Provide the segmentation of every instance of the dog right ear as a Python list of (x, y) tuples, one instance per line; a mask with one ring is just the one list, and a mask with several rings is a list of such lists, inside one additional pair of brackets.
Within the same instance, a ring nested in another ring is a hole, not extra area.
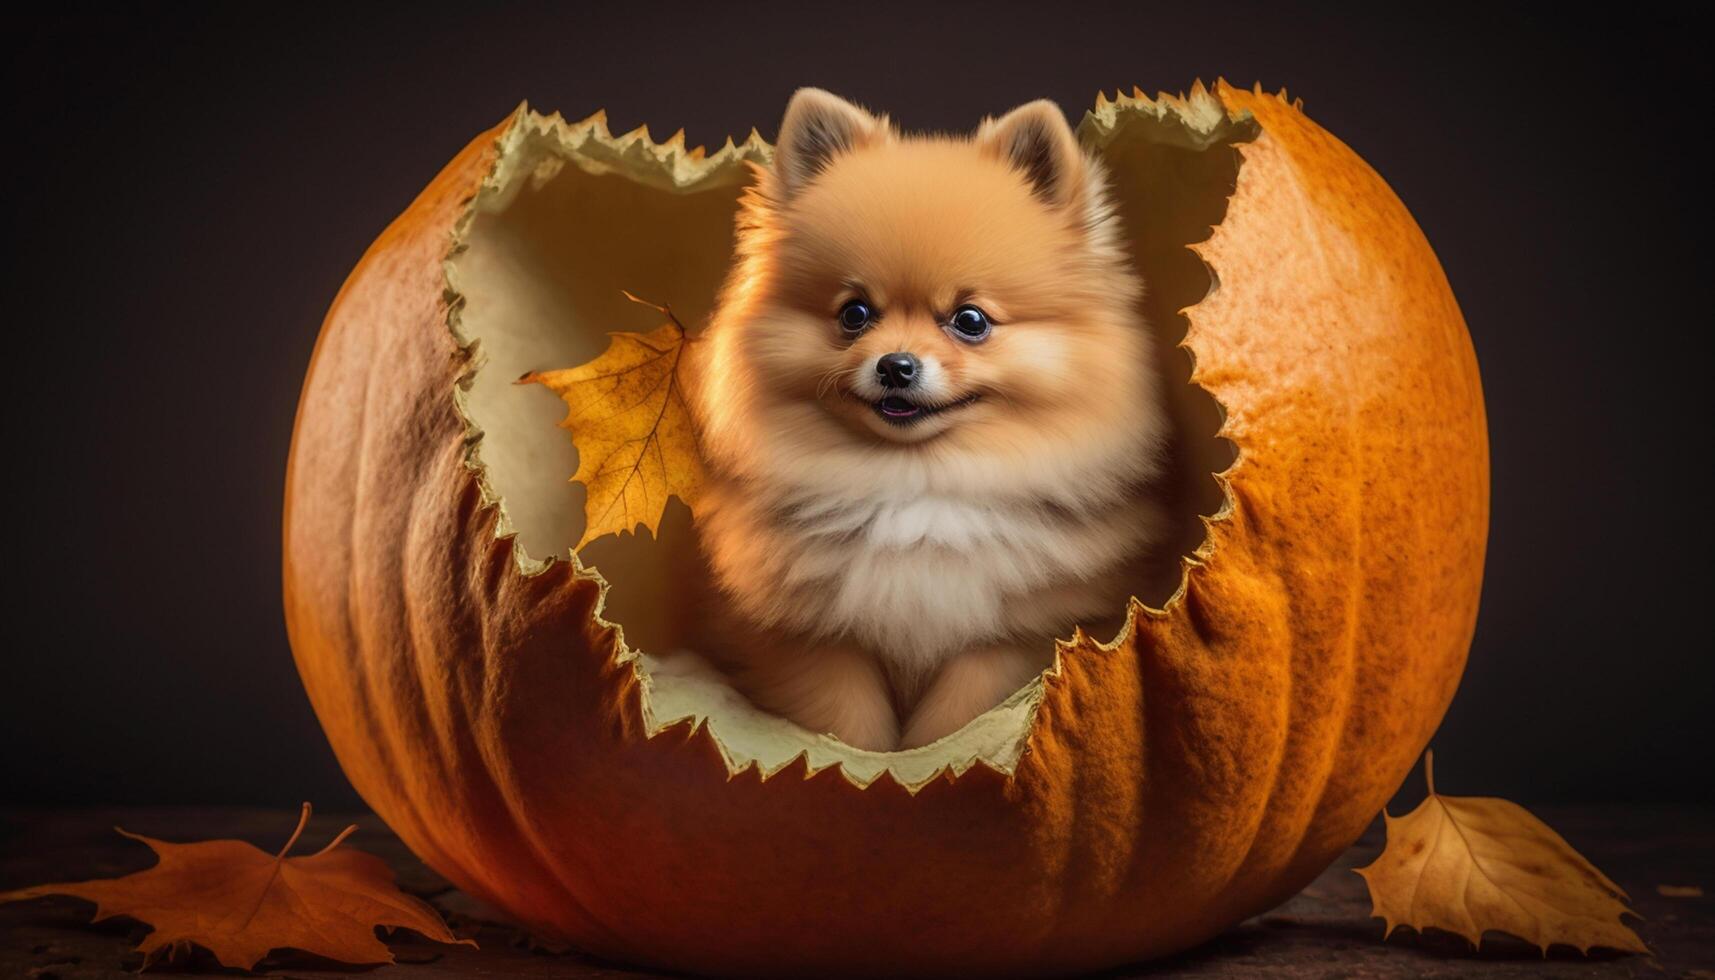
[(1079, 203), (1086, 192), (1088, 169), (1076, 136), (1058, 105), (1044, 98), (1022, 105), (997, 119), (985, 119), (977, 134), (978, 143), (1022, 175), (1039, 198), (1051, 206), (1070, 207)]
[(797, 90), (790, 100), (782, 123), (774, 157), (774, 169), (785, 197), (792, 196), (824, 169), (835, 156), (886, 137), (890, 131), (886, 116), (877, 117), (857, 106), (819, 88), (805, 87)]

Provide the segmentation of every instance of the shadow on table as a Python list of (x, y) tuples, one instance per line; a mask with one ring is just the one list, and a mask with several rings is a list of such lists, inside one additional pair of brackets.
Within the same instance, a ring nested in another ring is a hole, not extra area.
[(1267, 915), (1235, 928), (1200, 946), (1174, 956), (1095, 974), (1099, 978), (1130, 978), (1154, 975), (1233, 971), (1238, 976), (1248, 969), (1266, 968), (1272, 975), (1290, 975), (1290, 965), (1296, 962), (1313, 971), (1357, 960), (1374, 960), (1393, 969), (1409, 970), (1410, 964), (1505, 963), (1520, 961), (1595, 963), (1626, 959), (1636, 955), (1608, 949), (1592, 949), (1587, 956), (1571, 946), (1553, 945), (1547, 952), (1519, 938), (1492, 931), (1485, 934), (1480, 949), (1474, 950), (1463, 937), (1434, 928), (1422, 933), (1401, 926), (1384, 942), (1381, 922), (1306, 920)]

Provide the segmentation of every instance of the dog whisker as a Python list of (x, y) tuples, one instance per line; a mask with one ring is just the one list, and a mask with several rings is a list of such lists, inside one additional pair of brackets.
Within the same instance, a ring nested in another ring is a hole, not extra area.
[(825, 400), (829, 387), (836, 383), (845, 370), (843, 367), (836, 367), (824, 373), (819, 380), (816, 392), (817, 401)]

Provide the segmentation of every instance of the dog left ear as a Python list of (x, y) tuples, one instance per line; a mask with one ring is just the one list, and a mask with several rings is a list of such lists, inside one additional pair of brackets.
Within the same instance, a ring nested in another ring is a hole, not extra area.
[(1051, 101), (1044, 99), (1021, 105), (1000, 118), (985, 120), (976, 134), (978, 143), (1023, 174), (1036, 194), (1049, 205), (1067, 207), (1081, 200), (1088, 176), (1086, 160), (1074, 134), (1060, 108)]

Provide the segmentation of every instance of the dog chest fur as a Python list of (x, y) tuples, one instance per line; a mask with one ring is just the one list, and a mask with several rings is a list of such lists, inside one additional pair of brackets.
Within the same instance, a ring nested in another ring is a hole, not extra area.
[(717, 546), (709, 551), (722, 587), (748, 617), (764, 625), (815, 638), (853, 640), (899, 669), (921, 671), (974, 644), (1066, 634), (1077, 619), (1110, 611), (1115, 602), (1112, 572), (1144, 544), (1150, 525), (1133, 503), (1075, 511), (1016, 501), (984, 501), (934, 495), (770, 502), (734, 483), (712, 492), (704, 518)]

